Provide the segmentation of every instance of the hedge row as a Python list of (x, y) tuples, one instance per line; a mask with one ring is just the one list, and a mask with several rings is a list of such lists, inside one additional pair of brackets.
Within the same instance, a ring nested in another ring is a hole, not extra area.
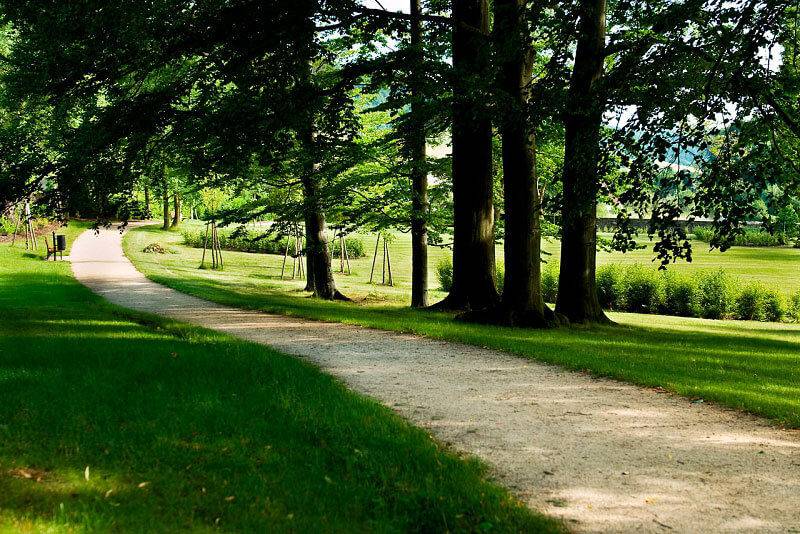
[[(734, 245), (739, 246), (766, 247), (783, 246), (789, 244), (790, 239), (784, 232), (777, 232), (773, 234), (761, 229), (748, 228), (741, 234), (736, 236), (734, 240)], [(710, 242), (714, 235), (714, 229), (705, 227), (696, 227), (693, 231), (695, 240), (707, 242)]]
[[(787, 300), (777, 291), (754, 282), (744, 283), (730, 276), (723, 270), (698, 272), (694, 274), (686, 274), (673, 271), (660, 271), (640, 265), (607, 265), (599, 268), (597, 274), (597, 290), (601, 306), (608, 310), (715, 319), (732, 319), (766, 321), (780, 321), (785, 318), (800, 323), (800, 290)], [(556, 301), (558, 286), (558, 270), (549, 264), (542, 272), (542, 285), (544, 300), (551, 303)], [(452, 262), (448, 259), (438, 263), (436, 271), (442, 290), (448, 291), (452, 285)], [(498, 288), (502, 292), (502, 263), (497, 270), (499, 279)]]
[[(260, 233), (251, 231), (241, 232), (235, 235), (233, 231), (225, 231), (219, 230), (218, 234), (221, 248), (225, 250), (258, 253), (284, 255), (289, 238), (287, 237), (277, 239), (268, 237), (262, 238)], [(182, 235), (184, 245), (201, 249), (204, 245), (205, 231), (183, 231)], [(365, 257), (365, 248), (362, 241), (353, 237), (346, 237), (345, 241), (349, 257), (353, 259)], [(338, 258), (340, 254), (339, 243), (337, 239), (336, 243), (330, 243), (333, 257)], [(290, 253), (294, 252), (294, 245), (293, 240), (290, 245)]]
[[(661, 271), (638, 265), (607, 265), (599, 268), (597, 274), (597, 288), (600, 304), (604, 309), (637, 313), (646, 313), (715, 319), (730, 319), (768, 321), (780, 321), (786, 318), (796, 321), (800, 320), (800, 290), (787, 300), (779, 291), (755, 282), (743, 282), (727, 274), (724, 270), (700, 271), (694, 274), (686, 274), (669, 270)], [(554, 302), (557, 291), (557, 271), (547, 268), (542, 276), (546, 301)]]

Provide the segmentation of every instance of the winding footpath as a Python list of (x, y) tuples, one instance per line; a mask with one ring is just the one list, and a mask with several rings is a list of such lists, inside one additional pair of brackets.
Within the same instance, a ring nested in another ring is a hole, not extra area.
[(82, 283), (115, 304), (220, 331), (299, 356), (344, 381), (350, 388), (377, 399), (455, 449), (476, 455), (492, 466), (492, 475), (533, 508), (561, 518), (576, 532), (800, 532), (800, 432), (776, 429), (761, 419), (711, 405), (692, 404), (686, 399), (604, 379), (597, 379), (488, 349), (339, 324), (316, 322), (227, 307), (189, 296), (147, 280), (123, 254), (119, 231), (105, 230), (98, 235), (89, 230), (78, 238), (71, 252), (73, 273)]

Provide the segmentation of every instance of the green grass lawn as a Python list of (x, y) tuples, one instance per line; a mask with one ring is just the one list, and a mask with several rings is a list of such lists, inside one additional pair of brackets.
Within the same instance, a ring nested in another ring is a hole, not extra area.
[[(693, 398), (697, 397), (766, 416), (788, 427), (800, 428), (800, 325), (691, 319), (650, 315), (611, 314), (619, 326), (562, 328), (550, 332), (458, 323), (446, 314), (410, 310), (406, 307), (408, 286), (399, 275), (400, 287), (388, 288), (366, 285), (364, 278), (369, 276), (369, 259), (356, 261), (353, 276), (337, 276), (337, 283), (346, 293), (358, 297), (355, 303), (330, 303), (308, 298), (300, 281), (279, 281), (281, 257), (227, 252), (225, 271), (219, 272), (198, 269), (201, 251), (180, 246), (180, 235), (147, 227), (130, 232), (125, 239), (125, 249), (139, 269), (153, 280), (185, 292), (226, 304), (312, 318), (408, 332), (499, 349), (540, 360), (648, 386), (659, 387)], [(156, 255), (140, 253), (143, 247), (152, 242), (168, 244), (177, 254)], [(402, 256), (398, 253), (395, 260), (397, 272), (401, 272)], [(785, 280), (791, 279), (793, 270), (782, 274)]]
[[(735, 247), (725, 252), (711, 251), (707, 243), (694, 241), (693, 262), (689, 263), (681, 261), (670, 266), (671, 271), (692, 273), (701, 270), (715, 271), (721, 268), (743, 282), (759, 282), (788, 296), (800, 289), (800, 249), (789, 247)], [(337, 283), (347, 296), (372, 302), (403, 303), (410, 302), (411, 270), (411, 245), (409, 234), (395, 233), (390, 249), (395, 287), (368, 284), (375, 245), (375, 235), (355, 234), (364, 244), (368, 257), (351, 261), (353, 275), (337, 277)], [(599, 251), (598, 256), (598, 265), (615, 264), (625, 265), (640, 264), (656, 269), (660, 265), (653, 261), (653, 251), (649, 248), (625, 253)], [(277, 278), (281, 270), (282, 256), (262, 255), (253, 257), (229, 252), (232, 263), (253, 268), (260, 267), (262, 275)], [(429, 247), (429, 284), (432, 301), (444, 297), (435, 274), (435, 267), (440, 261), (451, 258), (451, 251), (447, 248)], [(542, 249), (547, 253), (548, 269), (557, 269), (559, 261), (560, 242), (545, 238)], [(180, 233), (173, 231), (163, 237), (154, 234), (151, 239), (171, 243), (180, 243)], [(196, 230), (204, 227), (198, 221), (184, 221), (184, 228)], [(375, 281), (381, 282), (381, 256), (379, 255), (375, 270)], [(502, 245), (496, 247), (496, 256), (500, 261), (503, 256)], [(298, 284), (275, 284), (290, 290)], [(334, 269), (339, 270), (339, 260), (334, 258)], [(641, 237), (639, 243), (646, 244), (646, 237)], [(291, 275), (291, 261), (288, 270)]]
[[(380, 532), (465, 530), (520, 531), (558, 531), (559, 525), (530, 511), (485, 478), (485, 468), (475, 460), (458, 457), (378, 403), (348, 391), (339, 381), (292, 357), (213, 332), (127, 312), (106, 303), (73, 280), (67, 263), (46, 262), (0, 243), (0, 531), (45, 532), (304, 531)], [(68, 231), (71, 238), (81, 229), (75, 225)]]
[[(792, 294), (800, 289), (800, 278), (797, 274), (800, 270), (800, 249), (789, 247), (734, 247), (724, 252), (709, 249), (708, 243), (693, 241), (693, 262), (680, 261), (669, 266), (671, 271), (692, 273), (701, 270), (713, 271), (721, 269), (744, 282), (759, 282), (786, 295)], [(652, 261), (653, 257), (652, 248), (647, 248), (624, 253), (602, 251), (598, 253), (598, 265), (613, 264), (637, 264), (648, 265), (655, 269), (661, 264)], [(559, 249), (559, 242), (550, 242), (544, 247), (555, 255)], [(639, 240), (643, 245), (646, 241)]]

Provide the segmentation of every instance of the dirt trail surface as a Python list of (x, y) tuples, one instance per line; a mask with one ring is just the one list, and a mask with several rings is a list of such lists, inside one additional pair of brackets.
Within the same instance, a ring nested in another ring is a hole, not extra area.
[(800, 532), (800, 432), (778, 430), (759, 418), (604, 379), (596, 379), (493, 350), (344, 325), (316, 322), (226, 307), (189, 296), (146, 280), (122, 253), (120, 232), (108, 230), (96, 235), (90, 231), (80, 236), (71, 252), (73, 271), (80, 281), (115, 304), (206, 327), (270, 346), (313, 362), (354, 389), (377, 399), (453, 447), (476, 455), (492, 465), (494, 476), (532, 507), (563, 519), (573, 530), (589, 532)]

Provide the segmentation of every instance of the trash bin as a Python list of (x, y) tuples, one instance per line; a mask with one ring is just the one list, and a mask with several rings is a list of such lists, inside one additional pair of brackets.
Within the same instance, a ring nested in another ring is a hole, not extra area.
[(60, 252), (62, 252), (66, 250), (67, 243), (66, 242), (66, 236), (64, 235), (57, 235), (56, 238), (56, 249)]

